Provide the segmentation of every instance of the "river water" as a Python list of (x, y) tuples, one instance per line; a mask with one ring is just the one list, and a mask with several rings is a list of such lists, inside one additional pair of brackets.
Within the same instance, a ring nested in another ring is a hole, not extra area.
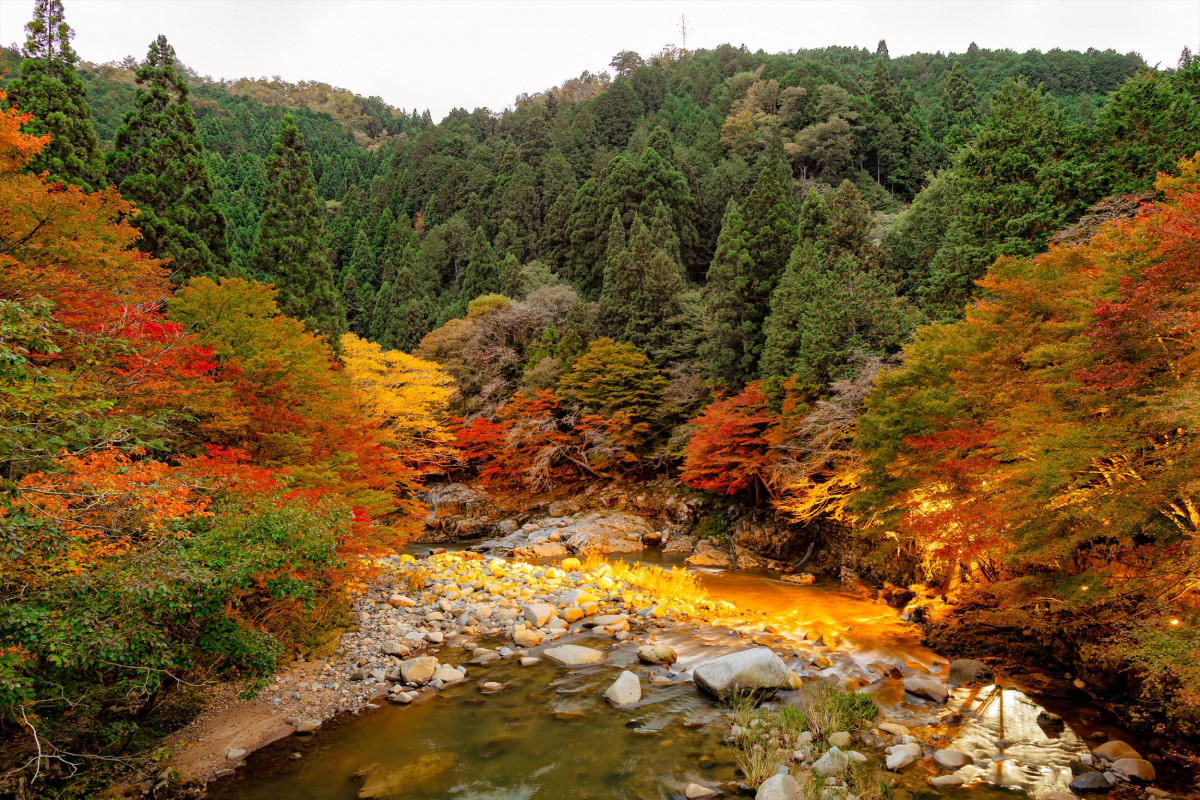
[[(664, 800), (681, 797), (687, 782), (732, 783), (738, 779), (734, 754), (722, 741), (728, 729), (718, 706), (696, 690), (685, 673), (669, 686), (649, 686), (650, 669), (636, 663), (634, 642), (610, 648), (604, 664), (569, 671), (547, 661), (521, 668), (514, 659), (471, 670), (465, 683), (423, 695), (409, 707), (390, 705), (333, 721), (312, 736), (292, 736), (250, 756), (239, 773), (209, 786), (215, 800), (340, 800), (367, 796), (405, 800)], [(913, 733), (971, 754), (976, 764), (958, 770), (968, 787), (941, 791), (926, 784), (934, 768), (925, 760), (895, 776), (895, 800), (931, 800), (943, 794), (979, 800), (1032, 796), (1068, 787), (1071, 759), (1089, 751), (1080, 730), (1044, 731), (1037, 720), (1041, 707), (1015, 687), (1002, 685), (954, 695), (946, 706), (936, 706), (904, 693), (902, 682), (882, 673), (945, 676), (949, 663), (924, 647), (894, 609), (866, 601), (831, 585), (794, 586), (764, 573), (704, 571), (701, 579), (712, 597), (732, 602), (747, 615), (740, 626), (691, 625), (658, 634), (658, 641), (673, 646), (687, 671), (699, 662), (758, 643), (771, 645), (784, 655), (827, 656), (832, 667), (802, 671), (805, 681), (858, 679), (882, 709), (882, 716), (915, 729)], [(643, 678), (643, 701), (630, 710), (615, 710), (604, 701), (601, 692), (628, 666)], [(572, 637), (571, 643), (607, 648), (611, 638)], [(504, 690), (484, 696), (478, 685), (483, 678), (505, 684)], [(444, 647), (441, 660), (458, 664), (458, 653)], [(647, 551), (638, 559), (663, 563), (659, 551)], [(813, 646), (820, 635), (827, 646)]]

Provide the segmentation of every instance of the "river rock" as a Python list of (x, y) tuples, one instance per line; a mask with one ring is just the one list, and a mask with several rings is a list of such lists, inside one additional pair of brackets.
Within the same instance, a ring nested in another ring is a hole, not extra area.
[(843, 731), (838, 731), (828, 734), (827, 741), (831, 746), (839, 748), (843, 750), (847, 749), (852, 743), (852, 738), (849, 732)]
[(605, 698), (616, 707), (621, 708), (633, 705), (640, 701), (642, 695), (640, 681), (634, 673), (627, 670), (622, 672), (617, 679), (604, 693)]
[(689, 783), (684, 790), (684, 797), (688, 800), (705, 800), (720, 796), (722, 792), (696, 783)]
[(884, 721), (877, 724), (877, 727), (882, 731), (895, 736), (905, 736), (910, 734), (909, 728), (894, 722)]
[(664, 553), (690, 553), (694, 551), (697, 541), (694, 537), (685, 535), (679, 536), (672, 536), (662, 548)]
[(812, 771), (820, 775), (828, 777), (840, 776), (847, 769), (849, 762), (848, 755), (836, 746), (831, 746), (812, 766)]
[(933, 754), (933, 760), (942, 768), (951, 771), (956, 770), (968, 764), (973, 763), (973, 758), (966, 753), (950, 748), (936, 750)]
[(531, 624), (536, 627), (540, 627), (546, 624), (550, 618), (554, 616), (556, 611), (555, 607), (549, 604), (541, 603), (526, 604), (523, 608), (524, 618)]
[(295, 733), (300, 734), (309, 734), (314, 732), (320, 728), (321, 724), (321, 720), (312, 718), (301, 718), (294, 721), (293, 726)]
[(443, 686), (453, 685), (461, 682), (465, 679), (465, 675), (457, 669), (448, 665), (441, 665), (434, 672), (431, 680), (440, 680)]
[(904, 687), (905, 691), (914, 695), (926, 698), (937, 703), (945, 703), (949, 696), (949, 688), (939, 681), (928, 678), (909, 678), (904, 681)]
[(801, 800), (801, 789), (797, 781), (788, 774), (777, 773), (766, 779), (759, 787), (755, 795), (755, 800)]
[(635, 552), (645, 549), (642, 539), (647, 533), (653, 533), (653, 529), (644, 518), (632, 514), (596, 512), (583, 516), (562, 530), (561, 536), (571, 550), (581, 555)]
[(444, 643), (444, 634), (440, 631), (428, 631), (425, 635), (426, 641), (432, 644), (437, 644), (439, 645)]
[(802, 572), (803, 573), (787, 574), (781, 576), (781, 581), (798, 585), (811, 585), (815, 584), (816, 578), (812, 573)]
[(1143, 782), (1151, 782), (1155, 780), (1155, 768), (1150, 762), (1139, 758), (1121, 758), (1112, 763), (1112, 771), (1121, 776), (1136, 779)]
[(593, 602), (597, 599), (592, 592), (582, 588), (576, 588), (559, 595), (558, 600), (561, 605), (568, 606), (580, 606), (586, 603)]
[(406, 646), (394, 641), (383, 641), (380, 645), (381, 654), (390, 655), (395, 655), (399, 656), (406, 655), (412, 651)]
[(1112, 740), (1101, 745), (1092, 750), (1093, 755), (1108, 761), (1116, 761), (1120, 759), (1141, 759), (1140, 754), (1131, 746), (1120, 740)]
[(543, 655), (561, 665), (570, 667), (591, 665), (602, 662), (605, 658), (604, 653), (594, 649), (576, 645), (564, 645), (543, 650)]
[(937, 788), (954, 788), (962, 786), (965, 782), (962, 778), (956, 775), (939, 775), (929, 779), (929, 784)]
[(887, 770), (898, 771), (918, 760), (923, 755), (921, 746), (916, 743), (905, 743), (888, 747), (888, 754), (885, 763)]
[(693, 679), (700, 689), (720, 699), (739, 693), (768, 692), (772, 694), (775, 690), (800, 688), (800, 680), (772, 650), (762, 646), (719, 657), (694, 667)]
[(685, 560), (686, 564), (697, 566), (722, 567), (732, 567), (732, 560), (728, 551), (718, 548), (707, 540), (701, 540), (697, 545), (692, 555)]
[(571, 606), (563, 609), (560, 613), (560, 617), (568, 624), (576, 622), (584, 617), (584, 611), (580, 608), (575, 606)]
[(1104, 773), (1098, 772), (1090, 772), (1077, 775), (1071, 780), (1069, 786), (1072, 791), (1079, 792), (1109, 791), (1112, 787), (1111, 783)]
[(1078, 800), (1078, 798), (1073, 794), (1069, 792), (1057, 791), (1053, 791), (1041, 795), (1037, 800)]
[(438, 658), (431, 656), (425, 656), (401, 661), (400, 668), (404, 682), (416, 685), (423, 685), (432, 679), (438, 665)]
[(990, 685), (994, 680), (994, 672), (992, 668), (980, 661), (969, 659), (959, 659), (951, 662), (947, 682), (953, 686)]
[(392, 761), (385, 765), (372, 764), (360, 769), (354, 773), (355, 777), (365, 777), (364, 783), (358, 794), (358, 798), (386, 798), (402, 792), (409, 792), (431, 783), (442, 774), (453, 768), (456, 759), (452, 753), (423, 754), (415, 760)]
[(240, 761), (247, 753), (246, 749), (232, 747), (227, 749), (226, 756), (227, 760), (232, 761)]
[(606, 627), (615, 630), (623, 627), (627, 628), (628, 616), (623, 614), (615, 615), (598, 615), (590, 619), (585, 625), (585, 627)]
[(658, 644), (647, 644), (639, 647), (636, 652), (637, 658), (644, 663), (666, 666), (674, 663), (678, 660), (678, 656), (675, 650), (669, 646)]
[(519, 628), (513, 631), (512, 638), (514, 643), (521, 647), (534, 647), (541, 643), (542, 637), (538, 631), (526, 628)]
[(519, 659), (519, 665), (525, 667), (532, 666), (536, 664), (540, 663), (540, 659), (536, 657), (530, 656), (526, 656)]

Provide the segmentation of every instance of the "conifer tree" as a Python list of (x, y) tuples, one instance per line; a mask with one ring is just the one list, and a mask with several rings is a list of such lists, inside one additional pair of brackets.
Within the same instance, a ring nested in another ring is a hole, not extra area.
[(252, 273), (276, 285), (281, 312), (303, 321), (309, 330), (324, 333), (335, 348), (346, 327), (345, 313), (335, 287), (327, 246), (323, 207), (316, 194), (308, 152), (292, 115), (286, 114), (282, 122), (267, 164), (268, 182), (265, 190), (260, 226), (250, 262)]
[(501, 292), (501, 277), (498, 262), (494, 251), (482, 227), (478, 227), (472, 239), (470, 254), (462, 279), (459, 295), (464, 303), (483, 295)]
[(673, 324), (681, 309), (680, 298), (684, 288), (683, 275), (678, 263), (660, 243), (652, 229), (644, 225), (638, 225), (629, 247), (637, 267), (633, 290), (627, 302), (628, 310), (624, 339), (637, 345), (657, 360), (670, 345), (675, 332)]
[(23, 112), (33, 114), (35, 118), (23, 126), (23, 132), (36, 135), (50, 134), (51, 139), (28, 163), (26, 170), (35, 174), (47, 172), (49, 180), (75, 184), (87, 189), (99, 189), (103, 183), (104, 166), (83, 83), (75, 69), (79, 59), (69, 43), (75, 34), (65, 21), (61, 0), (37, 0), (33, 18), (26, 26), (27, 38), (23, 49), (20, 76), (7, 87), (9, 104)]
[(190, 106), (188, 86), (178, 70), (175, 51), (162, 34), (150, 46), (146, 60), (137, 71), (137, 86), (133, 110), (127, 113), (116, 135), (114, 152), (109, 155), (109, 177), (124, 197), (135, 202), (140, 211), (132, 221), (143, 235), (138, 247), (159, 258), (170, 258), (174, 279), (181, 283), (196, 275), (221, 273), (228, 265), (225, 219), (213, 198), (213, 185)]
[(598, 305), (598, 323), (602, 332), (612, 337), (623, 336), (628, 319), (628, 299), (633, 289), (634, 274), (636, 267), (628, 248), (624, 226), (619, 213), (614, 210), (611, 216), (604, 259), (604, 277)]
[(747, 290), (754, 268), (747, 244), (744, 220), (736, 204), (731, 200), (724, 216), (715, 254), (708, 271), (705, 289), (705, 305), (709, 328), (708, 337), (701, 352), (713, 377), (730, 386), (741, 385), (753, 378), (755, 355), (752, 349), (746, 315)]
[(500, 266), (501, 282), (501, 290), (504, 295), (511, 298), (521, 297), (523, 293), (522, 288), (523, 280), (522, 267), (520, 262), (514, 254), (505, 255)]

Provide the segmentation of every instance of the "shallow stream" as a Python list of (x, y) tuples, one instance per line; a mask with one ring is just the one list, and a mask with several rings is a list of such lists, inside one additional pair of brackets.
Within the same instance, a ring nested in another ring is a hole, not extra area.
[[(250, 756), (239, 773), (209, 786), (214, 800), (337, 800), (370, 796), (403, 800), (599, 800), (680, 798), (687, 783), (732, 784), (738, 780), (734, 753), (722, 741), (728, 730), (719, 706), (695, 689), (688, 674), (695, 664), (758, 643), (774, 646), (780, 654), (830, 658), (832, 667), (803, 671), (804, 680), (859, 679), (881, 708), (882, 716), (972, 755), (976, 763), (957, 771), (969, 786), (941, 791), (926, 784), (934, 773), (925, 760), (896, 775), (895, 800), (929, 800), (943, 794), (985, 800), (1065, 790), (1071, 776), (1069, 760), (1089, 751), (1080, 730), (1045, 731), (1038, 723), (1039, 706), (1014, 686), (957, 691), (944, 707), (905, 694), (901, 680), (880, 673), (945, 675), (948, 663), (923, 646), (894, 609), (860, 599), (833, 585), (795, 586), (763, 573), (710, 571), (702, 579), (711, 596), (732, 602), (749, 615), (739, 628), (699, 625), (669, 629), (657, 637), (680, 654), (673, 684), (651, 686), (647, 679), (666, 670), (636, 663), (634, 641), (613, 646), (610, 638), (579, 636), (571, 642), (609, 650), (604, 664), (567, 670), (547, 661), (523, 668), (513, 659), (470, 670), (466, 683), (423, 695), (409, 707), (390, 705), (328, 723), (312, 737), (292, 736)], [(643, 681), (643, 700), (630, 710), (611, 708), (600, 695), (625, 667), (638, 672)], [(482, 680), (501, 682), (505, 689), (485, 696), (478, 686)], [(647, 551), (640, 560), (665, 563), (659, 551)], [(456, 652), (447, 646), (438, 656), (456, 664)], [(877, 761), (881, 753), (863, 748)], [(827, 646), (814, 645), (820, 635)]]

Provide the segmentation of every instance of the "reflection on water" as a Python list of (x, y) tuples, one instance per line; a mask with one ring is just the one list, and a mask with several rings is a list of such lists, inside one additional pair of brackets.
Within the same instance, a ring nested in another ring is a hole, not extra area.
[[(692, 687), (689, 670), (698, 663), (761, 641), (790, 656), (806, 680), (855, 678), (876, 700), (887, 717), (913, 728), (922, 739), (969, 753), (976, 762), (957, 771), (971, 787), (941, 792), (926, 785), (934, 767), (926, 760), (898, 775), (897, 799), (967, 792), (976, 800), (1021, 790), (1034, 796), (1065, 788), (1070, 779), (1069, 760), (1088, 749), (1069, 728), (1053, 737), (1036, 724), (1040, 708), (1014, 687), (956, 691), (947, 706), (934, 706), (904, 693), (899, 670), (945, 676), (947, 662), (922, 646), (894, 610), (826, 586), (794, 586), (761, 573), (705, 571), (702, 580), (712, 596), (733, 602), (746, 616), (725, 626), (685, 626), (657, 636), (681, 656), (668, 685), (650, 685), (650, 676), (668, 677), (666, 670), (636, 663), (634, 642), (610, 648), (604, 664), (569, 671), (545, 661), (526, 669), (509, 660), (469, 670), (467, 683), (422, 696), (410, 707), (386, 707), (327, 725), (316, 736), (288, 738), (250, 757), (246, 769), (211, 786), (210, 795), (221, 800), (336, 800), (360, 797), (435, 800), (665, 799), (679, 796), (687, 782), (737, 781), (733, 753), (721, 742), (725, 727), (718, 707)], [(631, 709), (613, 710), (600, 695), (624, 667), (636, 671), (643, 682), (643, 700)], [(476, 686), (483, 679), (505, 683), (504, 691), (484, 696)], [(467, 660), (464, 652), (444, 647), (437, 655), (448, 664)], [(571, 641), (604, 649), (612, 640), (584, 637)], [(641, 559), (669, 565), (658, 551), (648, 551)], [(809, 663), (822, 655), (832, 664), (822, 669)]]

